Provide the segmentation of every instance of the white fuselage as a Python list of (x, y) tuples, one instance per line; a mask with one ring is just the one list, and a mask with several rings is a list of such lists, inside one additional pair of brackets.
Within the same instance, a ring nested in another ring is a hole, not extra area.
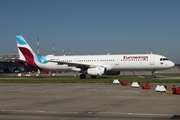
[(36, 64), (42, 69), (44, 69), (54, 71), (69, 71), (73, 70), (74, 71), (78, 71), (78, 64), (88, 65), (91, 67), (101, 66), (106, 68), (107, 70), (112, 71), (152, 71), (163, 70), (171, 68), (174, 66), (174, 63), (165, 57), (161, 55), (153, 54), (126, 54), (122, 55), (92, 55), (72, 56), (47, 56), (46, 59), (52, 61), (56, 61), (70, 63), (77, 64), (77, 66), (75, 66), (67, 64), (58, 64), (58, 62), (47, 62), (46, 64), (42, 64), (42, 63), (36, 61)]
[(116, 74), (116, 75), (120, 73), (120, 71), (151, 71), (152, 73), (152, 77), (155, 78), (155, 71), (159, 70), (163, 70), (171, 68), (174, 66), (174, 63), (165, 57), (161, 55), (153, 54), (136, 54), (106, 55), (91, 55), (71, 56), (54, 56), (50, 55), (46, 56), (39, 56), (34, 53), (34, 52), (22, 36), (16, 36), (16, 40), (19, 54), (20, 56), (20, 60), (27, 63), (27, 65), (40, 69), (48, 70), (53, 71), (77, 71), (81, 73), (80, 78), (86, 78), (86, 75), (90, 75), (92, 78), (96, 78), (97, 76), (112, 74)]

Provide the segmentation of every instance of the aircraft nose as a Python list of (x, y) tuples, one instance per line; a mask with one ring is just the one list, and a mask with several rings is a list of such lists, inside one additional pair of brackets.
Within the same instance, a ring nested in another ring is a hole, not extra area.
[(176, 66), (175, 65), (171, 60), (169, 66), (172, 67)]

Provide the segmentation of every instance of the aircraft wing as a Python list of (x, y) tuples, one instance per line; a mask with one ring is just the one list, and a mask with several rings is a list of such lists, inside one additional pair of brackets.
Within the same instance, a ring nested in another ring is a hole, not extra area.
[(73, 67), (84, 69), (84, 70), (89, 68), (96, 67), (101, 67), (98, 65), (86, 64), (80, 63), (66, 62), (58, 61), (52, 60), (48, 60), (48, 62), (54, 62), (58, 64), (58, 65), (62, 65), (65, 64), (69, 66), (75, 66)]

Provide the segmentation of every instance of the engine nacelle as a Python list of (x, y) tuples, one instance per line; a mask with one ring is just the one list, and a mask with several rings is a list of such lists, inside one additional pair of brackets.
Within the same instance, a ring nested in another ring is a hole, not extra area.
[(120, 71), (108, 71), (107, 70), (106, 75), (119, 75), (120, 73)]
[(88, 76), (89, 75), (96, 76), (100, 76), (106, 73), (106, 68), (100, 67), (96, 68), (89, 68), (87, 71)]
[(73, 67), (72, 70), (78, 72), (82, 71), (81, 70), (80, 68)]

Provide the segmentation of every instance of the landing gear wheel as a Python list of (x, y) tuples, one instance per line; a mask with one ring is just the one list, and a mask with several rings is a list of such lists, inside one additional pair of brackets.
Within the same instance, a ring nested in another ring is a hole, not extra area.
[(91, 76), (91, 78), (97, 78), (97, 76)]
[(155, 71), (153, 71), (155, 70), (151, 71), (152, 74), (152, 78), (156, 78)]
[(152, 78), (156, 78), (156, 76), (154, 75), (152, 75)]
[(85, 74), (81, 74), (80, 77), (80, 79), (85, 79), (86, 77), (86, 75)]

